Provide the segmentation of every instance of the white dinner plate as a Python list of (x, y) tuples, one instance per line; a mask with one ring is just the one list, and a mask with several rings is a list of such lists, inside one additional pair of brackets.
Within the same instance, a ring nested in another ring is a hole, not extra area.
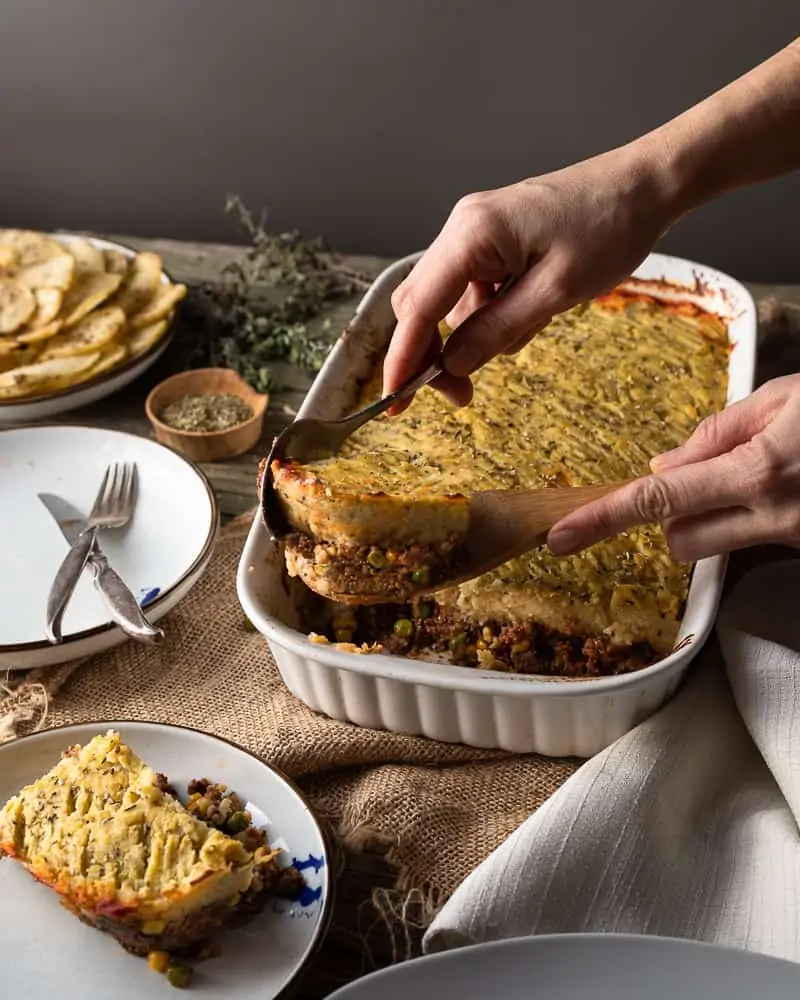
[(0, 430), (0, 668), (19, 669), (52, 664), (99, 652), (127, 639), (110, 619), (103, 600), (93, 587), (89, 573), (84, 571), (64, 616), (62, 644), (51, 646), (44, 633), (47, 594), (69, 546), (56, 523), (36, 495), (41, 491), (60, 495), (88, 516), (105, 469), (111, 461), (136, 461), (138, 476), (134, 515), (127, 528), (99, 533), (99, 542), (109, 561), (147, 610), (149, 619), (156, 622), (188, 592), (206, 568), (218, 532), (219, 514), (213, 493), (204, 475), (182, 456), (148, 439), (115, 431), (85, 427), (49, 425)]
[[(221, 740), (193, 730), (148, 723), (101, 722), (46, 731), (0, 747), (0, 804), (51, 768), (68, 745), (85, 742), (113, 727), (141, 758), (169, 778), (181, 796), (192, 778), (205, 777), (222, 782), (239, 794), (267, 832), (270, 843), (283, 849), (282, 862), (298, 864), (307, 885), (297, 901), (274, 900), (250, 924), (219, 934), (220, 957), (196, 965), (196, 977), (187, 993), (206, 1000), (274, 1000), (312, 957), (327, 928), (332, 902), (328, 851), (323, 833), (302, 795), (283, 776), (250, 754)], [(7, 859), (0, 861), (0, 997), (30, 1000), (150, 1000), (177, 995), (165, 978), (150, 970), (146, 960), (127, 954), (113, 938), (87, 926), (62, 907), (53, 891), (35, 882), (20, 865)]]
[[(23, 398), (18, 401), (0, 401), (0, 424), (13, 424), (41, 420), (85, 406), (104, 398), (118, 391), (139, 377), (161, 357), (174, 335), (174, 328), (171, 323), (164, 335), (147, 351), (135, 358), (123, 362), (110, 370), (72, 388), (67, 388), (38, 397)], [(107, 240), (64, 232), (48, 233), (55, 241), (67, 247), (76, 239), (86, 240), (99, 249), (116, 250), (129, 259), (135, 257), (136, 251), (130, 247)], [(162, 284), (170, 284), (171, 278), (163, 271)]]
[(375, 973), (335, 992), (328, 1000), (440, 1000), (443, 994), (463, 1000), (673, 1000), (796, 1000), (800, 993), (800, 965), (754, 953), (729, 949), (691, 941), (628, 935), (573, 934), (514, 939), (471, 946), (419, 959)]

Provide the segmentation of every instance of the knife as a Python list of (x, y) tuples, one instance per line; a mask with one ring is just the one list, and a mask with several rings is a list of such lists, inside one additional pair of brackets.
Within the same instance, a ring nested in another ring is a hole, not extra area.
[[(134, 595), (109, 563), (97, 544), (94, 532), (86, 531), (88, 524), (87, 519), (69, 502), (54, 494), (40, 493), (38, 497), (54, 519), (83, 567), (89, 567), (92, 573), (94, 585), (104, 599), (113, 620), (128, 635), (140, 641), (154, 643), (164, 638), (164, 630), (150, 623), (144, 615)], [(86, 542), (87, 538), (91, 539), (91, 545)]]

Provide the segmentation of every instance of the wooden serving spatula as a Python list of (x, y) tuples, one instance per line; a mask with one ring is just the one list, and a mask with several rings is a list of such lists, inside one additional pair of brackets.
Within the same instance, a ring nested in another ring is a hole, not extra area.
[(406, 600), (435, 593), (477, 577), (512, 559), (520, 556), (543, 544), (549, 531), (560, 519), (582, 506), (626, 485), (627, 481), (583, 487), (551, 487), (530, 489), (477, 491), (471, 495), (469, 526), (463, 541), (465, 554), (451, 576), (446, 579), (439, 578), (435, 583), (415, 584), (410, 581), (402, 594), (393, 589), (391, 596), (361, 595), (351, 592), (344, 594), (328, 594), (332, 599), (351, 604), (375, 604), (387, 601)]
[(470, 499), (470, 521), (465, 541), (466, 557), (459, 567), (457, 575), (436, 585), (437, 591), (479, 576), (514, 558), (518, 557), (543, 544), (550, 529), (567, 514), (624, 486), (628, 480), (613, 483), (580, 487), (554, 487), (530, 489), (480, 491), (473, 493)]

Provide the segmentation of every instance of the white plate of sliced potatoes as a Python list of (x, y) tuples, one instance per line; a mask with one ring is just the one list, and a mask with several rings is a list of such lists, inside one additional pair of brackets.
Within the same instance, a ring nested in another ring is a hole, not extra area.
[(186, 293), (186, 286), (172, 281), (164, 271), (159, 254), (139, 251), (105, 240), (68, 233), (47, 233), (18, 229), (0, 229), (0, 424), (41, 419), (81, 407), (113, 393), (137, 378), (158, 359), (167, 346), (175, 309)]

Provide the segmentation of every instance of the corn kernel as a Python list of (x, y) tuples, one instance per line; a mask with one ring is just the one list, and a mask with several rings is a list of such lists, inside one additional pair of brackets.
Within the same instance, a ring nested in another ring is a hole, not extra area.
[(161, 951), (154, 951), (149, 953), (147, 959), (149, 968), (154, 971), (160, 973), (165, 973), (171, 959), (169, 953)]

